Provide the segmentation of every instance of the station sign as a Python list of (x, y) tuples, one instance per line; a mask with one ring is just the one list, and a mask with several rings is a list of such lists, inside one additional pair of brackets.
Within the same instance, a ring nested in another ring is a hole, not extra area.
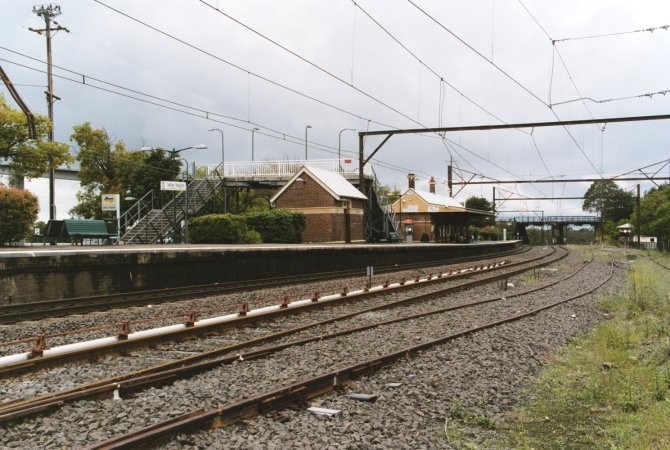
[(161, 185), (160, 189), (163, 191), (186, 191), (187, 189), (186, 182), (172, 181), (161, 181)]
[(102, 211), (117, 211), (119, 206), (120, 198), (119, 194), (101, 194), (101, 203)]

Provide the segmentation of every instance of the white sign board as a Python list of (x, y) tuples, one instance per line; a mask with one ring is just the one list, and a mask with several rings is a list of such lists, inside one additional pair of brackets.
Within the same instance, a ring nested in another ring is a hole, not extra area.
[(101, 194), (102, 211), (117, 211), (119, 206), (120, 198), (119, 194)]
[(164, 191), (186, 191), (187, 189), (186, 182), (170, 181), (161, 181), (161, 187), (160, 189)]

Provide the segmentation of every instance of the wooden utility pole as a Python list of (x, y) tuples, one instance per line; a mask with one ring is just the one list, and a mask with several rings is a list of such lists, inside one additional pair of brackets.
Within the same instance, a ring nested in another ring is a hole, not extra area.
[[(52, 53), (51, 44), (52, 32), (65, 31), (69, 33), (68, 29), (60, 25), (52, 19), (61, 14), (60, 7), (61, 6), (50, 4), (49, 5), (33, 6), (33, 13), (44, 19), (45, 24), (45, 28), (41, 29), (37, 29), (29, 28), (29, 30), (40, 34), (44, 33), (46, 37), (47, 53), (47, 62), (48, 90), (46, 95), (50, 125), (48, 136), (49, 142), (54, 142), (54, 130), (53, 107), (54, 101), (52, 67)], [(56, 219), (55, 190), (55, 169), (52, 157), (50, 155), (49, 164), (49, 202), (50, 220)], [(57, 26), (52, 28), (52, 23)]]

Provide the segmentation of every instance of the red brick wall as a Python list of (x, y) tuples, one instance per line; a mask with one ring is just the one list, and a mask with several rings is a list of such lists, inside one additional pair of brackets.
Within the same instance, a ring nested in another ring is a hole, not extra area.
[(329, 193), (307, 174), (305, 172), (300, 176), (305, 182), (296, 181), (286, 189), (276, 201), (277, 208), (299, 208), (322, 207), (330, 207), (339, 206), (337, 201)]
[[(304, 173), (300, 176), (305, 182), (296, 181), (285, 190), (275, 201), (277, 208), (290, 210), (304, 213), (306, 217), (306, 228), (302, 234), (302, 242), (344, 242), (346, 238), (345, 219), (344, 209), (341, 203), (332, 196), (312, 178), (308, 174)], [(365, 239), (363, 213), (364, 201), (359, 199), (352, 199), (351, 203), (350, 216), (351, 241), (360, 241)], [(319, 210), (322, 208), (329, 208), (326, 210)]]

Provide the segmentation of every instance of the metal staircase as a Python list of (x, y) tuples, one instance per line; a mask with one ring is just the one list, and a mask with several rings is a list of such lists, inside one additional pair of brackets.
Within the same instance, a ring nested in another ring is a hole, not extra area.
[(370, 184), (367, 190), (368, 201), (371, 203), (368, 211), (369, 217), (366, 229), (366, 236), (370, 241), (384, 240), (388, 239), (389, 233), (394, 232), (398, 232), (399, 228), (399, 221), (393, 210), (392, 205), (387, 196), (378, 196), (375, 187), (379, 185), (376, 175), (373, 170), (374, 178)]
[(217, 193), (222, 186), (222, 180), (213, 178), (191, 180), (187, 185), (187, 190), (182, 192), (175, 192), (166, 200), (164, 193), (160, 191), (151, 191), (139, 200), (121, 216), (121, 241), (125, 244), (135, 244), (178, 243), (187, 242), (187, 221), (189, 217), (198, 213)]

